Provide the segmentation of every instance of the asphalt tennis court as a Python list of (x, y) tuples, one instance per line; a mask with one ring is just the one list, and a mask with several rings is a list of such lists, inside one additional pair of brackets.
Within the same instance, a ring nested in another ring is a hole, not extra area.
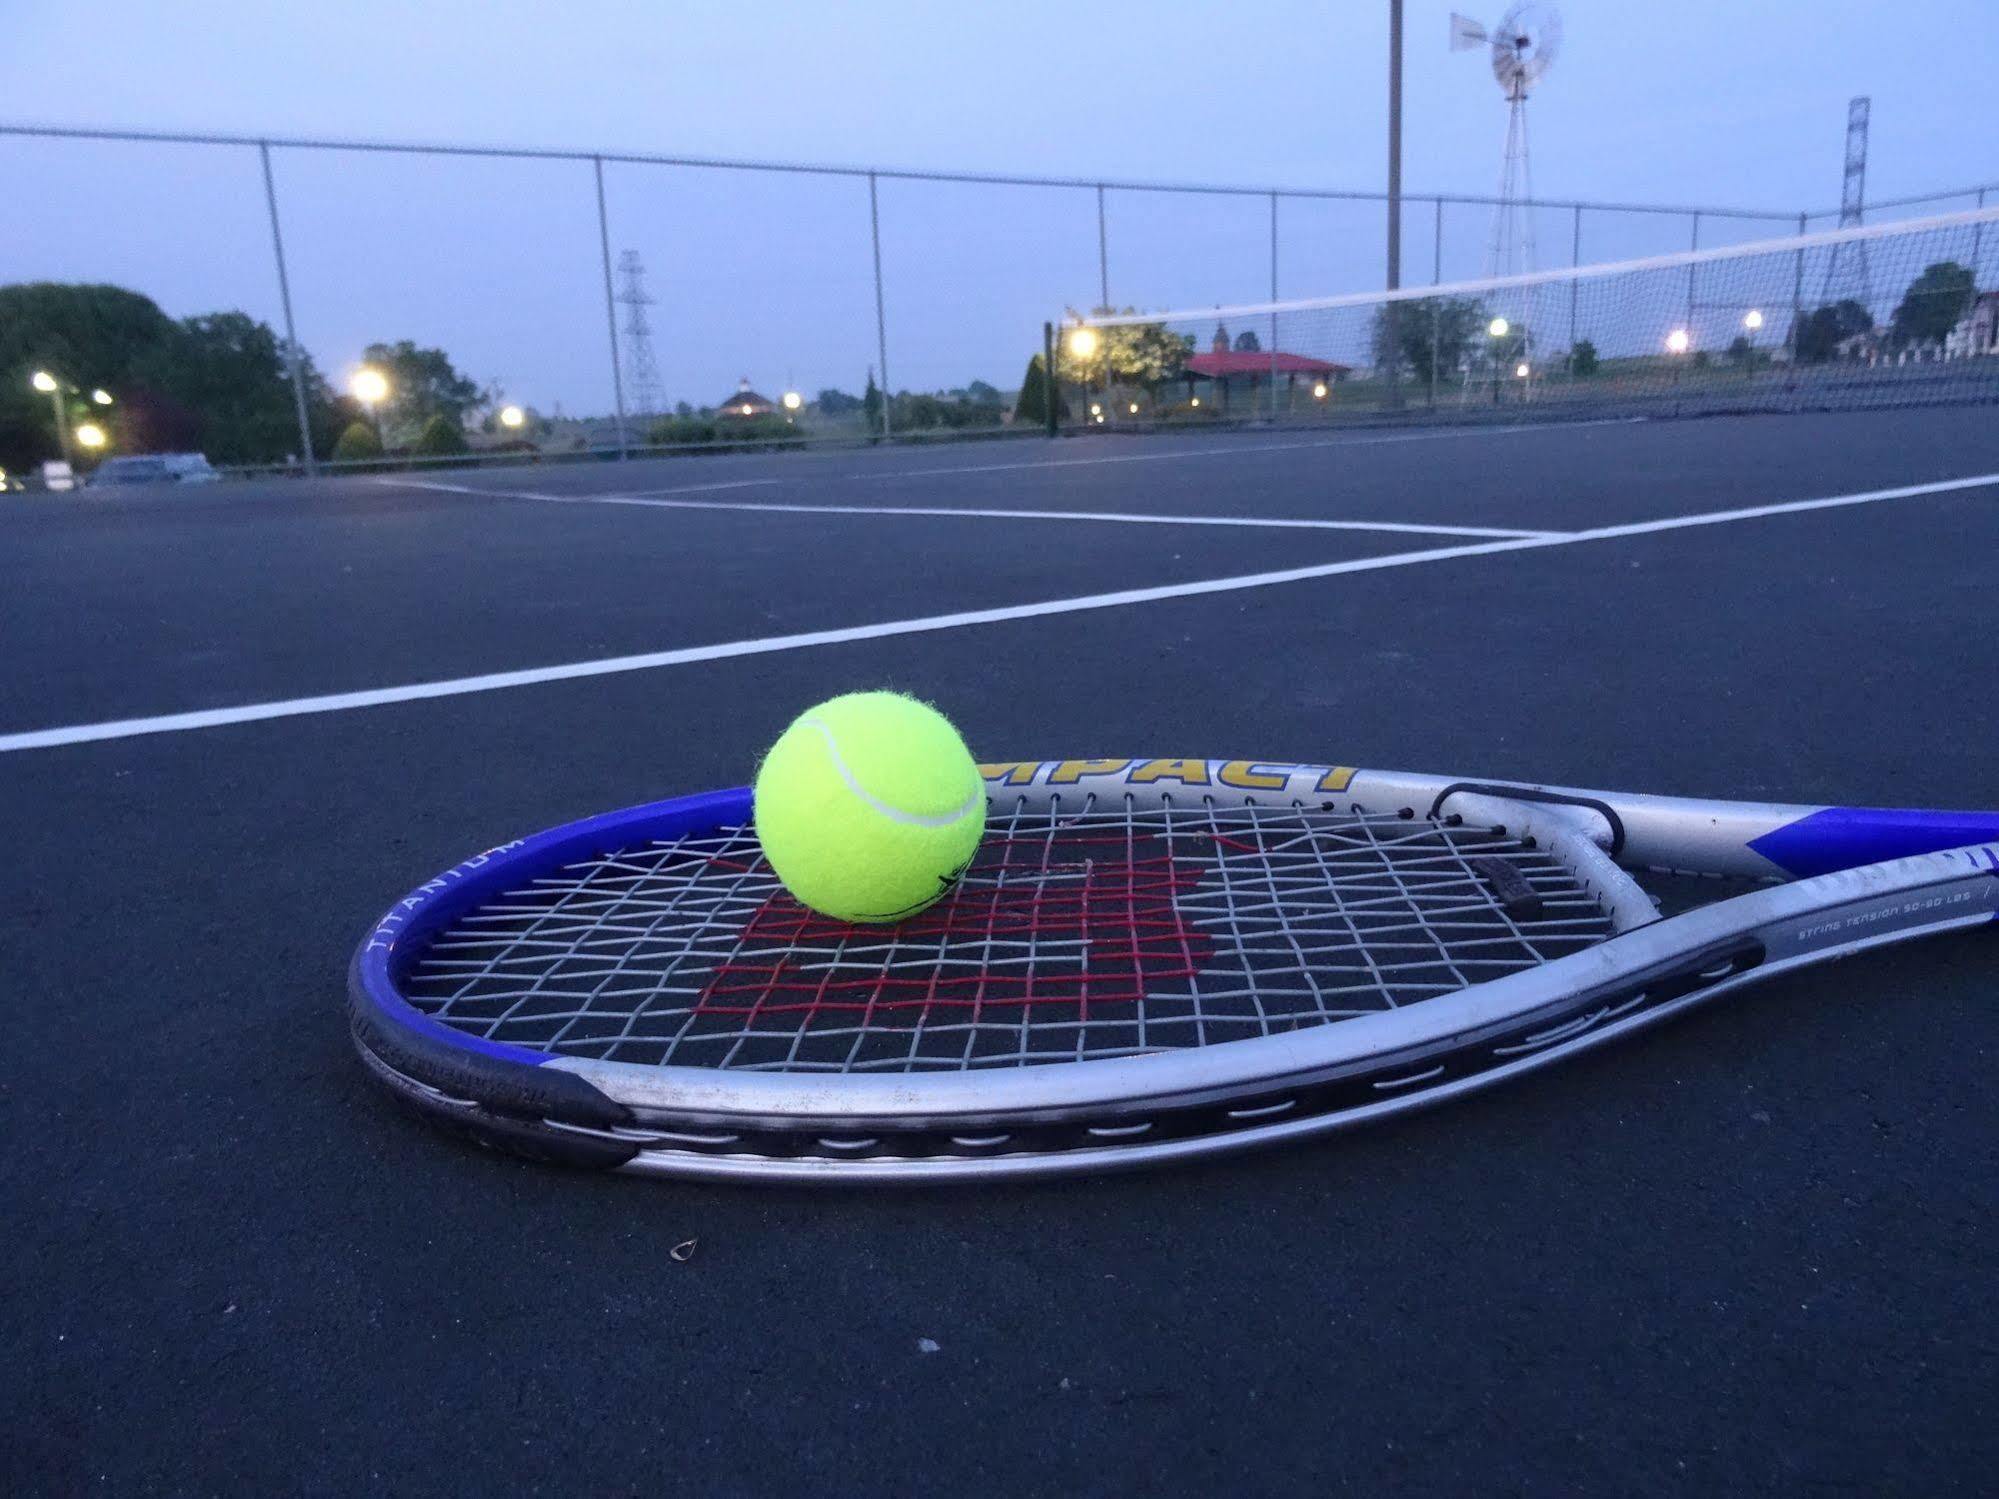
[(593, 811), (747, 780), (760, 750), (807, 703), (852, 687), (892, 685), (938, 702), (984, 759), (1143, 754), (1315, 760), (1724, 797), (1974, 807), (1997, 803), (1999, 428), (1989, 407), (1401, 433), (1031, 441), (252, 485), (134, 498), (12, 499), (0, 510), (0, 607), (9, 669), (0, 708), (11, 976), (1, 1171), (14, 1288), (0, 1311), (5, 1469), (15, 1492), (1489, 1492), (1986, 1492), (1999, 1455), (1993, 1274), (1998, 946), (1950, 937), (1803, 973), (1470, 1102), (1280, 1152), (1102, 1181), (882, 1193), (681, 1185), (567, 1173), (475, 1151), (407, 1119), (363, 1077), (341, 1012), (346, 959), (376, 914), (412, 884), (486, 845)]

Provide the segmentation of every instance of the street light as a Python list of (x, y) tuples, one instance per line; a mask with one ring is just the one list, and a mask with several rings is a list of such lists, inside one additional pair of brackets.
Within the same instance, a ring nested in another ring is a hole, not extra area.
[(1101, 340), (1096, 330), (1085, 325), (1072, 330), (1069, 340), (1070, 352), (1079, 359), (1088, 360), (1096, 354), (1100, 346)]
[(94, 451), (105, 446), (107, 439), (104, 429), (95, 422), (85, 422), (76, 427), (76, 439), (83, 447)]
[(1764, 316), (1760, 310), (1752, 309), (1745, 314), (1742, 321), (1745, 328), (1752, 332), (1761, 329), (1764, 325)]
[(381, 371), (369, 366), (363, 366), (350, 378), (349, 393), (367, 409), (376, 426), (378, 442), (385, 450), (387, 446), (382, 416), (379, 407), (388, 398), (390, 387), (387, 378)]
[(71, 460), (71, 449), (67, 418), (62, 399), (60, 382), (48, 371), (36, 370), (31, 377), (31, 384), (36, 391), (48, 394), (52, 403), (62, 459), (67, 465)]
[(113, 398), (109, 392), (102, 388), (94, 388), (91, 393), (91, 399), (96, 405), (108, 407), (113, 404)]
[(784, 393), (782, 397), (782, 403), (787, 411), (795, 412), (802, 408), (803, 400), (802, 395), (793, 389)]
[(1665, 347), (1670, 354), (1678, 355), (1686, 353), (1690, 345), (1690, 335), (1685, 328), (1676, 328), (1669, 333), (1665, 342)]
[(525, 413), (519, 405), (506, 405), (499, 413), (499, 420), (502, 426), (511, 429), (518, 429), (524, 425), (526, 418)]
[(1487, 329), (1488, 334), (1495, 339), (1504, 337), (1510, 332), (1510, 325), (1507, 319), (1503, 317), (1494, 317), (1489, 323)]
[(1135, 402), (1130, 402), (1128, 408), (1129, 413), (1135, 415), (1139, 412), (1139, 405)]
[(1314, 398), (1322, 400), (1325, 399), (1328, 393), (1328, 389), (1324, 382), (1319, 382), (1314, 384), (1313, 393)]
[(1529, 377), (1530, 373), (1530, 367), (1527, 362), (1523, 361), (1516, 364), (1514, 371), (1515, 377), (1524, 379)]

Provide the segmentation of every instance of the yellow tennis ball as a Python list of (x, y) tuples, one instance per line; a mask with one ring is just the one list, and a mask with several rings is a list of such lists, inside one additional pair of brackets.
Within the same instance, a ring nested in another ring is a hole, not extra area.
[(811, 708), (794, 721), (764, 757), (754, 787), (754, 825), (766, 858), (786, 888), (804, 904), (828, 916), (852, 922), (891, 923), (928, 907), (953, 887), (972, 858), (985, 827), (985, 788), (973, 758), (950, 722), (928, 705), (890, 691), (847, 694)]

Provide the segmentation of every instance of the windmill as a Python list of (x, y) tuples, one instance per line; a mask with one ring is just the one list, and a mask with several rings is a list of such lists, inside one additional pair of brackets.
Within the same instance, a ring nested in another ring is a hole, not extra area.
[[(1485, 264), (1487, 278), (1521, 275), (1533, 271), (1536, 258), (1526, 110), (1527, 97), (1557, 56), (1561, 35), (1561, 16), (1551, 6), (1518, 2), (1491, 29), (1454, 12), (1450, 19), (1450, 45), (1454, 52), (1488, 46), (1493, 74), (1508, 102), (1509, 113), (1501, 177)], [(1467, 364), (1463, 399), (1471, 400), (1475, 387), (1490, 387), (1492, 399), (1513, 388), (1524, 401), (1533, 395), (1537, 288), (1524, 288), (1487, 302), (1488, 334)]]
[(1488, 45), (1493, 74), (1510, 107), (1500, 186), (1488, 251), (1486, 276), (1518, 275), (1533, 270), (1535, 260), (1526, 107), (1527, 97), (1557, 56), (1562, 32), (1560, 14), (1551, 6), (1524, 2), (1511, 7), (1492, 30), (1455, 12), (1450, 19), (1450, 46), (1455, 52)]

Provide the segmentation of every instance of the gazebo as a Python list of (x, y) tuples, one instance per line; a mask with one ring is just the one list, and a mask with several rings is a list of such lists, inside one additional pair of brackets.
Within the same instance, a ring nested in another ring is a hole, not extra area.
[(1197, 381), (1208, 381), (1219, 393), (1221, 409), (1228, 410), (1231, 389), (1236, 382), (1246, 380), (1251, 390), (1251, 402), (1254, 407), (1259, 384), (1281, 375), (1286, 379), (1287, 403), (1301, 376), (1315, 383), (1337, 383), (1352, 374), (1351, 366), (1282, 351), (1232, 347), (1226, 327), (1218, 324), (1210, 352), (1188, 356), (1184, 363), (1181, 378), (1186, 381), (1189, 400), (1193, 399)]
[(777, 410), (775, 403), (753, 389), (745, 376), (739, 382), (738, 389), (716, 406), (717, 419), (739, 421), (771, 414)]

